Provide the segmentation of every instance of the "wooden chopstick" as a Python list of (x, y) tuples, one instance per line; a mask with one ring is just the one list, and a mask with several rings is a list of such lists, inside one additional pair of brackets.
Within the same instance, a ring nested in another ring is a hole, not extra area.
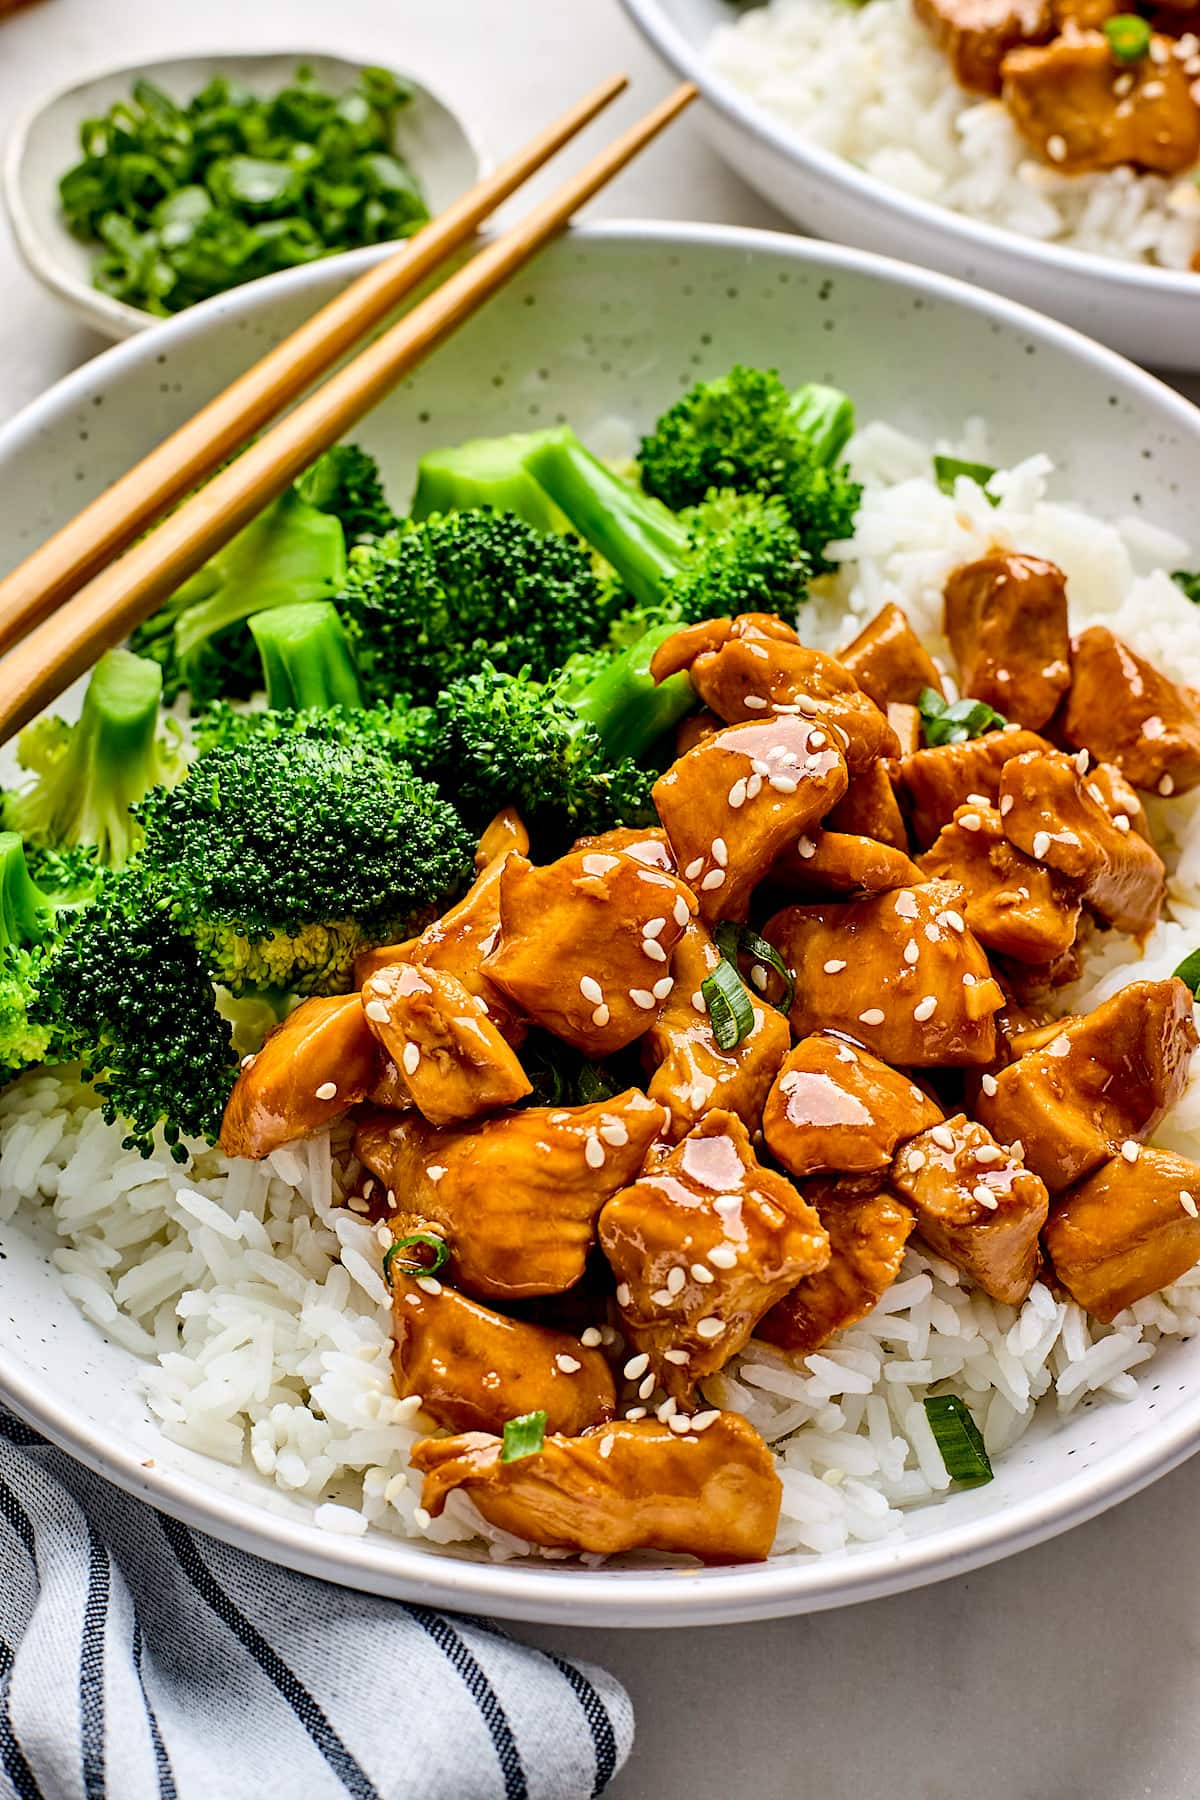
[(360, 276), (199, 411), (0, 581), (0, 654), (7, 650), (239, 449), (315, 381), (471, 236), (481, 222), (626, 88), (628, 78), (621, 74), (605, 81), (422, 228), (401, 249)]
[(568, 222), (574, 212), (604, 186), (697, 96), (695, 86), (684, 84), (358, 354), (176, 510), (45, 619), (0, 661), (0, 742), (6, 741), (132, 628), (391, 390), (397, 381), (470, 316)]

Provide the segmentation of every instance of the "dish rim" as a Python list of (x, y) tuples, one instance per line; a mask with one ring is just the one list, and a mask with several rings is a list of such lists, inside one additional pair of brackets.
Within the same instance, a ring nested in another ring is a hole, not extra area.
[(919, 198), (892, 187), (840, 155), (802, 138), (732, 86), (666, 14), (660, 0), (619, 0), (628, 16), (663, 60), (698, 88), (701, 98), (741, 130), (764, 141), (771, 150), (796, 163), (809, 166), (823, 180), (851, 189), (863, 202), (883, 201), (915, 227), (961, 240), (965, 248), (987, 253), (1008, 251), (1025, 257), (1046, 275), (1062, 272), (1082, 280), (1110, 281), (1118, 288), (1200, 300), (1200, 277), (1191, 271), (1167, 269), (1155, 264), (1129, 262), (1037, 239), (1000, 225), (992, 225), (953, 208)]
[[(380, 64), (333, 46), (296, 48), (261, 44), (217, 53), (208, 46), (95, 68), (38, 95), (18, 116), (7, 137), (0, 174), (0, 189), (19, 255), (38, 283), (92, 322), (95, 328), (124, 339), (184, 315), (176, 314), (163, 318), (102, 292), (64, 266), (37, 227), (22, 197), (22, 178), (29, 137), (38, 121), (48, 112), (95, 83), (162, 70), (184, 63), (211, 62), (215, 73), (236, 64), (276, 58), (294, 59), (298, 65), (311, 58), (329, 59), (360, 71)], [(484, 142), (462, 111), (439, 88), (411, 70), (394, 70), (452, 119), (473, 162), (475, 180), (490, 172), (494, 164)], [(406, 240), (388, 240), (389, 249)], [(257, 281), (277, 279), (272, 275), (256, 277)], [(185, 313), (207, 302), (195, 302)]]
[[(104, 1427), (45, 1394), (0, 1338), (0, 1394), (26, 1422), (100, 1476), (203, 1532), (301, 1572), (384, 1595), (538, 1622), (645, 1628), (745, 1622), (857, 1603), (950, 1578), (1040, 1543), (1128, 1498), (1200, 1449), (1200, 1386), (1169, 1423), (1148, 1430), (1080, 1474), (995, 1513), (922, 1536), (856, 1548), (846, 1557), (693, 1570), (564, 1568), (553, 1563), (476, 1561), (438, 1553), (415, 1539), (341, 1536), (246, 1503), (187, 1472), (163, 1469), (124, 1444), (107, 1441)], [(758, 250), (827, 272), (858, 275), (967, 309), (1083, 362), (1173, 423), (1200, 448), (1200, 410), (1156, 377), (1071, 327), (955, 278), (867, 252), (772, 231), (698, 222), (633, 220), (601, 222), (574, 228), (572, 240), (710, 248), (745, 254)], [(159, 350), (162, 340), (135, 335), (69, 373), (0, 428), (0, 463), (50, 428), (115, 373)], [(232, 318), (321, 281), (339, 260), (347, 277), (388, 252), (381, 245), (273, 275), (202, 302), (162, 325), (176, 343), (207, 331), (222, 313)]]

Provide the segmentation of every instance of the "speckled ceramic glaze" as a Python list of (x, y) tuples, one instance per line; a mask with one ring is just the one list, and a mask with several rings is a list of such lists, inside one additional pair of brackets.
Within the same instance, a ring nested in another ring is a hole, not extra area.
[[(85, 120), (103, 115), (114, 102), (128, 97), (136, 80), (147, 79), (182, 103), (219, 74), (231, 75), (252, 91), (266, 95), (283, 87), (304, 63), (326, 87), (338, 92), (351, 87), (369, 57), (357, 61), (319, 51), (288, 49), (172, 57), (142, 64), (131, 64), (87, 78), (51, 96), (40, 98), (8, 135), (3, 175), (3, 195), (18, 248), (35, 277), (89, 324), (109, 338), (123, 338), (157, 323), (155, 316), (94, 289), (89, 272), (96, 247), (73, 236), (62, 216), (57, 199), (59, 178), (79, 159), (79, 128)], [(487, 165), (487, 159), (462, 122), (439, 96), (409, 75), (415, 98), (397, 120), (395, 146), (415, 170), (432, 213), (438, 213), (470, 185)]]
[(965, 279), (1050, 313), (1151, 367), (1200, 369), (1200, 277), (1190, 273), (1125, 262), (1035, 240), (904, 193), (836, 155), (808, 142), (756, 105), (708, 65), (704, 49), (718, 23), (728, 23), (734, 11), (728, 0), (622, 0), (625, 9), (663, 59), (702, 90), (702, 118), (715, 147), (741, 176), (790, 217), (825, 238), (898, 257)]
[[(955, 432), (969, 413), (989, 415), (1000, 461), (1046, 449), (1062, 471), (1058, 491), (1112, 516), (1137, 513), (1196, 540), (1195, 477), (1200, 465), (1200, 413), (1151, 378), (1067, 330), (971, 288), (858, 253), (718, 227), (645, 225), (591, 228), (558, 244), (450, 342), (355, 433), (382, 460), (394, 496), (404, 497), (420, 450), (468, 436), (569, 420), (587, 430), (614, 416), (645, 424), (689, 381), (742, 359), (778, 365), (788, 378), (827, 378), (853, 391), (860, 411), (930, 435)], [(0, 1228), (0, 1393), (41, 1430), (107, 1477), (207, 1531), (272, 1559), (365, 1589), (520, 1618), (651, 1626), (749, 1619), (836, 1605), (934, 1581), (1032, 1544), (1103, 1510), (1163, 1473), (1200, 1446), (1200, 1342), (1167, 1344), (1142, 1376), (1136, 1401), (1087, 1404), (1060, 1427), (1047, 1417), (997, 1465), (994, 1483), (909, 1516), (906, 1538), (819, 1559), (795, 1555), (743, 1569), (592, 1571), (545, 1563), (497, 1564), (379, 1535), (334, 1538), (311, 1525), (310, 1510), (256, 1477), (188, 1453), (161, 1438), (138, 1395), (136, 1362), (82, 1318), (61, 1288), (38, 1223), (23, 1216)], [(0, 434), (0, 568), (12, 563), (325, 299), (375, 252), (265, 280), (108, 352), (53, 389)]]

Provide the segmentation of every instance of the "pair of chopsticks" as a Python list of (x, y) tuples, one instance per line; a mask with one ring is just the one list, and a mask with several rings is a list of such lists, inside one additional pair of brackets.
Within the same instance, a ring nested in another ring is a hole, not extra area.
[[(123, 476), (0, 582), (0, 743), (8, 739), (147, 615), (364, 415), (435, 347), (463, 323), (692, 101), (696, 88), (683, 85), (360, 351), (259, 438), (254, 435), (294, 401), (469, 239), (481, 222), (624, 90), (623, 75), (601, 85), (409, 240), (405, 247), (357, 279)], [(236, 460), (212, 474), (239, 449)]]

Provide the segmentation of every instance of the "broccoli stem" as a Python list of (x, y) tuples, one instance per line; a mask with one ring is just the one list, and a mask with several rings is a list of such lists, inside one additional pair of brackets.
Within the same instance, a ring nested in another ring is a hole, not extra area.
[(793, 391), (789, 410), (797, 428), (806, 440), (813, 455), (830, 466), (835, 462), (853, 433), (855, 418), (854, 404), (844, 392), (819, 383), (808, 383)]
[(661, 602), (668, 583), (678, 574), (689, 542), (687, 530), (664, 504), (647, 496), (592, 456), (568, 429), (546, 435), (526, 457), (524, 466), (573, 526), (614, 569), (634, 599), (645, 607)]
[(420, 459), (410, 516), (417, 522), (434, 515), (489, 507), (498, 512), (514, 514), (544, 533), (564, 531), (568, 523), (524, 466), (525, 458), (543, 442), (560, 434), (555, 430), (479, 439), (428, 453)]
[(696, 707), (696, 695), (686, 672), (656, 684), (650, 672), (650, 662), (657, 647), (679, 628), (674, 622), (651, 628), (622, 654), (616, 656), (569, 703), (582, 720), (593, 725), (611, 759), (615, 760), (640, 757), (664, 734)]
[(282, 710), (361, 708), (363, 701), (356, 666), (340, 616), (332, 602), (318, 601), (277, 607), (249, 618), (248, 625), (261, 657), (269, 708)]
[(37, 886), (29, 873), (22, 838), (14, 831), (0, 831), (0, 946), (39, 944), (51, 933), (55, 909), (53, 903)]

